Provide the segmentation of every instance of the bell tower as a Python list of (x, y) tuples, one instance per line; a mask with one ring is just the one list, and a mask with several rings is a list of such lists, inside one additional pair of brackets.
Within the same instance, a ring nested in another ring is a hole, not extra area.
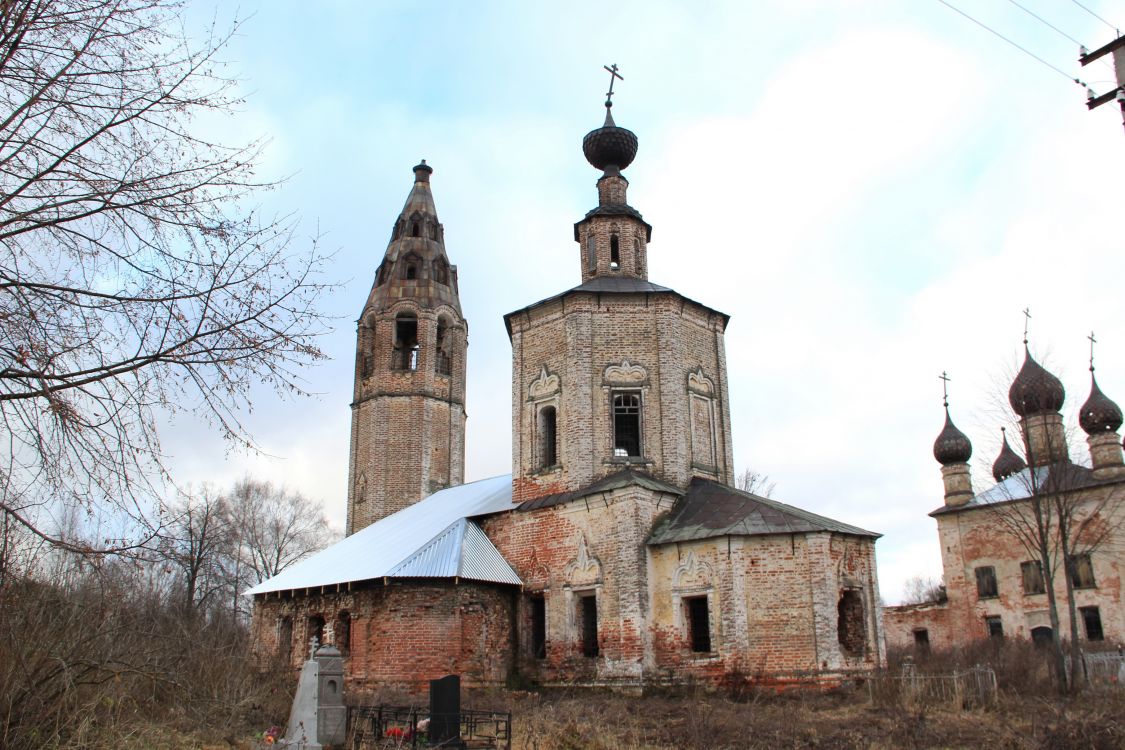
[(430, 187), (432, 169), (424, 161), (414, 168), (414, 184), (398, 218), (372, 288), (358, 320), (349, 468), (347, 535), (423, 499), (436, 490), (463, 483), (464, 457), (467, 326), (460, 309), (456, 267), (449, 263), (444, 244), (444, 230), (438, 219)]

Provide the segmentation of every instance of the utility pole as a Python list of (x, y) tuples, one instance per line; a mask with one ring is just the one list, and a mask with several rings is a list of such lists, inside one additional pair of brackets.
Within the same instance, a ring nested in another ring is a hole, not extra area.
[(1083, 66), (1093, 62), (1106, 55), (1112, 54), (1113, 58), (1117, 84), (1115, 88), (1101, 95), (1095, 95), (1092, 90), (1087, 89), (1088, 94), (1087, 107), (1091, 110), (1112, 100), (1116, 100), (1121, 108), (1123, 120), (1125, 126), (1125, 37), (1119, 36), (1117, 39), (1092, 52), (1087, 51), (1084, 47), (1080, 48), (1079, 62)]

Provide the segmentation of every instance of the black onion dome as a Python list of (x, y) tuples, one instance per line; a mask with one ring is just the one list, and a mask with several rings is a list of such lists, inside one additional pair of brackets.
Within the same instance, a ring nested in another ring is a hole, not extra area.
[(953, 425), (947, 408), (944, 426), (934, 444), (933, 451), (935, 459), (944, 466), (968, 462), (972, 454), (972, 447), (968, 437)]
[(1006, 433), (1003, 433), (1003, 442), (1001, 451), (992, 467), (993, 478), (998, 482), (1002, 481), (1008, 477), (1021, 471), (1026, 467), (1026, 463), (1011, 447), (1006, 438)]
[(1088, 435), (1107, 432), (1116, 432), (1123, 422), (1122, 412), (1118, 405), (1102, 393), (1091, 372), (1091, 391), (1088, 398), (1081, 408), (1079, 418), (1080, 425)]
[(606, 171), (611, 167), (622, 170), (629, 166), (635, 158), (638, 148), (638, 138), (633, 132), (615, 125), (611, 112), (608, 107), (604, 126), (587, 133), (583, 140), (583, 152), (588, 162), (596, 168)]
[(1009, 402), (1015, 413), (1021, 417), (1048, 412), (1059, 412), (1065, 399), (1065, 391), (1060, 380), (1037, 363), (1025, 348), (1025, 360), (1009, 390)]

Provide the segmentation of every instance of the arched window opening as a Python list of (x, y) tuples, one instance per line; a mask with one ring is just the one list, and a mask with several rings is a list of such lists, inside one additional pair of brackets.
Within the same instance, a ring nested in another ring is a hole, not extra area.
[(449, 326), (448, 319), (444, 318), (439, 318), (436, 339), (436, 355), (435, 370), (438, 374), (445, 375), (451, 375), (452, 371), (452, 357), (448, 350), (449, 336)]
[(347, 655), (350, 647), (352, 622), (350, 614), (346, 609), (338, 613), (336, 624), (334, 629), (335, 633), (336, 646), (342, 655)]
[(421, 230), (420, 226), (418, 222), (413, 222), (411, 230), (412, 237), (421, 237)]
[(437, 241), (439, 237), (438, 227), (436, 223), (430, 225), (430, 239)]
[(843, 591), (838, 603), (838, 642), (845, 653), (855, 656), (863, 654), (865, 646), (865, 621), (862, 597), (858, 590), (850, 589)]
[(395, 337), (392, 364), (392, 369), (412, 371), (417, 369), (419, 356), (418, 327), (417, 319), (411, 313), (402, 313), (395, 320)]
[(612, 235), (610, 239), (610, 270), (619, 270), (620, 266), (620, 261), (619, 240), (616, 235)]
[(641, 457), (641, 397), (639, 393), (633, 392), (613, 393), (612, 401), (614, 432), (614, 457)]
[(438, 258), (433, 261), (432, 268), (432, 275), (435, 281), (444, 285), (448, 285), (449, 282), (448, 277), (448, 266), (443, 258)]
[(325, 623), (324, 617), (319, 615), (313, 615), (308, 618), (308, 635), (310, 647), (314, 638), (317, 645), (323, 644)]
[(419, 272), (421, 264), (421, 257), (414, 253), (409, 253), (402, 258), (402, 278), (406, 280), (413, 280), (419, 278)]
[(538, 440), (539, 468), (543, 469), (555, 466), (557, 462), (556, 408), (552, 406), (546, 406), (539, 409), (537, 430)]

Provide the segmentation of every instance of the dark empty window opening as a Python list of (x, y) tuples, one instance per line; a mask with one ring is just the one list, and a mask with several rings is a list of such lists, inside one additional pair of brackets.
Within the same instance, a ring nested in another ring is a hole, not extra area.
[(1049, 627), (1043, 626), (1039, 626), (1031, 629), (1031, 636), (1034, 644), (1041, 647), (1050, 644), (1053, 639), (1053, 630)]
[(709, 653), (712, 649), (711, 644), (708, 596), (697, 596), (683, 599), (690, 639), (691, 651), (698, 653)]
[(985, 621), (987, 633), (990, 638), (1003, 638), (1004, 636), (1002, 621), (1001, 616), (986, 616)]
[(541, 595), (537, 595), (530, 598), (531, 631), (531, 647), (533, 659), (546, 659), (546, 617), (545, 598)]
[(994, 566), (983, 566), (975, 569), (975, 574), (979, 598), (994, 598), (998, 596), (998, 589)]
[(611, 270), (618, 270), (620, 267), (620, 260), (619, 241), (617, 235), (612, 235), (610, 239), (610, 266)]
[(317, 645), (322, 645), (324, 641), (325, 618), (319, 615), (313, 615), (308, 618), (308, 635), (310, 648), (312, 645), (312, 641), (314, 638)]
[(385, 260), (380, 266), (377, 273), (377, 280), (376, 285), (378, 286), (383, 284), (386, 282), (389, 275), (389, 265)]
[(430, 226), (430, 239), (436, 241), (439, 239), (438, 227), (435, 223)]
[(857, 590), (849, 589), (842, 592), (838, 605), (838, 642), (845, 653), (852, 655), (862, 655), (865, 648), (865, 621), (863, 603), (861, 593)]
[(343, 655), (347, 655), (350, 647), (351, 637), (351, 616), (349, 612), (345, 610), (339, 612), (335, 626), (335, 645)]
[(1100, 641), (1104, 640), (1104, 634), (1101, 621), (1099, 608), (1096, 606), (1079, 607), (1080, 615), (1084, 624), (1087, 641)]
[(614, 393), (613, 398), (614, 444), (614, 457), (641, 457), (641, 397), (639, 393)]
[(1095, 588), (1096, 584), (1090, 554), (1080, 554), (1071, 556), (1068, 561), (1068, 568), (1072, 586), (1075, 588)]
[(395, 337), (392, 368), (399, 370), (407, 370), (411, 371), (417, 369), (419, 352), (417, 319), (412, 316), (403, 315), (397, 318), (395, 324)]
[(924, 652), (928, 652), (930, 648), (930, 643), (928, 629), (922, 628), (913, 631), (914, 645), (916, 650)]
[(448, 338), (448, 322), (445, 318), (441, 318), (438, 322), (436, 338), (436, 354), (435, 371), (441, 375), (451, 375), (452, 371), (452, 358), (450, 354), (447, 350)]
[(555, 406), (546, 406), (539, 409), (537, 430), (539, 441), (539, 468), (548, 468), (557, 465), (557, 447), (556, 410)]
[(420, 270), (422, 261), (421, 257), (412, 252), (402, 257), (401, 277), (405, 280), (414, 280), (420, 278)]
[(421, 231), (419, 223), (415, 222), (412, 224), (411, 233), (412, 237), (421, 237)]
[(593, 592), (579, 596), (579, 615), (581, 630), (581, 649), (584, 656), (592, 658), (599, 656), (598, 633), (598, 620), (596, 596)]
[(1031, 595), (1045, 593), (1045, 587), (1041, 563), (1037, 560), (1021, 562), (1021, 571), (1024, 594)]

